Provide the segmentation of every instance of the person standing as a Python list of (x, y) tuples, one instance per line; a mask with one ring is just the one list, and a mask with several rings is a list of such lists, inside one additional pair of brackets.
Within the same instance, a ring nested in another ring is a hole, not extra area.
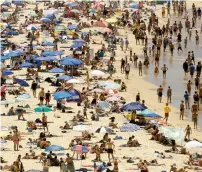
[(184, 116), (184, 109), (185, 109), (184, 105), (184, 101), (182, 99), (180, 106), (180, 120), (183, 120)]
[(198, 105), (198, 111), (199, 109), (199, 96), (197, 92), (195, 90), (195, 94), (193, 95), (193, 99), (196, 104)]
[(186, 140), (188, 136), (188, 140), (190, 140), (190, 135), (192, 131), (190, 126), (188, 124), (187, 127), (185, 129), (185, 140)]
[(127, 38), (125, 40), (125, 47), (126, 47), (125, 51), (127, 51), (128, 50), (129, 42)]
[(158, 101), (160, 103), (161, 103), (163, 94), (163, 89), (161, 85), (160, 85), (158, 89), (157, 88)]
[(172, 90), (169, 85), (167, 92), (167, 102), (169, 103), (170, 102), (171, 103)]
[(45, 128), (46, 128), (48, 132), (47, 118), (47, 117), (44, 112), (42, 115), (42, 124), (44, 128), (44, 132), (45, 132)]
[(47, 105), (49, 105), (51, 99), (51, 95), (49, 89), (48, 91), (45, 95), (46, 106)]
[(109, 137), (107, 144), (107, 150), (109, 162), (110, 162), (110, 156), (111, 154), (113, 161), (114, 159), (114, 155), (113, 154), (115, 146)]
[(195, 68), (193, 64), (191, 64), (189, 69), (190, 71), (190, 75), (193, 80), (194, 71), (195, 73)]
[(120, 46), (122, 51), (123, 51), (124, 43), (123, 38), (121, 38), (120, 41)]
[(188, 40), (187, 42), (187, 36), (184, 40), (184, 44), (185, 50), (187, 48), (187, 44)]
[(191, 92), (191, 85), (193, 83), (189, 80), (187, 84), (187, 90), (190, 96)]
[(12, 138), (14, 145), (14, 151), (19, 151), (19, 143), (21, 139), (20, 135), (17, 129), (13, 131), (13, 135)]
[(121, 62), (121, 73), (124, 73), (125, 65), (125, 61), (122, 57)]
[(126, 63), (125, 70), (126, 79), (128, 79), (128, 78), (130, 71), (130, 67), (129, 62), (127, 65)]
[(134, 52), (133, 57), (134, 68), (135, 66), (137, 69), (137, 63), (138, 57)]
[(139, 72), (139, 76), (142, 76), (142, 63), (143, 62), (139, 61), (138, 68)]
[(194, 125), (194, 129), (197, 129), (198, 115), (198, 113), (197, 112), (193, 112), (192, 117), (192, 118)]
[(169, 115), (169, 114), (171, 111), (170, 107), (169, 106), (167, 102), (166, 105), (164, 108), (165, 116), (163, 120), (166, 120), (166, 124), (167, 123)]
[(163, 78), (166, 79), (166, 73), (168, 69), (166, 66), (166, 64), (164, 64), (164, 65), (161, 69), (163, 72)]
[(75, 172), (75, 169), (73, 160), (72, 156), (71, 158), (68, 152), (66, 155), (67, 157), (65, 162), (67, 163), (67, 171), (70, 172)]
[(188, 64), (187, 60), (183, 63), (183, 67), (185, 75), (185, 77), (188, 72), (189, 65)]
[(36, 94), (37, 84), (35, 81), (33, 81), (31, 87), (33, 94), (34, 98), (36, 98)]
[(44, 88), (41, 88), (41, 91), (39, 92), (38, 99), (40, 100), (39, 104), (42, 105), (43, 105), (43, 103), (45, 95)]
[(49, 168), (48, 164), (47, 159), (44, 159), (43, 162), (42, 166), (43, 168), (43, 172), (49, 172)]

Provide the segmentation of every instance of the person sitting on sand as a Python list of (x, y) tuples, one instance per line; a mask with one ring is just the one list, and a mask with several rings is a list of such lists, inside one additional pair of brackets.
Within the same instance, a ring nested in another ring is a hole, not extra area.
[(0, 157), (0, 163), (6, 163), (8, 162), (4, 160), (3, 157)]
[(86, 131), (82, 132), (83, 141), (84, 140), (91, 140), (91, 134)]
[(49, 141), (46, 141), (46, 137), (45, 139), (44, 137), (42, 141), (40, 141), (40, 146), (38, 146), (42, 149), (45, 149), (49, 146), (51, 145)]
[(74, 147), (75, 146), (74, 141), (75, 140), (71, 140), (70, 145), (69, 143), (69, 147), (70, 149)]
[(14, 107), (11, 107), (8, 112), (7, 115), (10, 116), (16, 115), (16, 113), (14, 111)]
[(125, 83), (123, 81), (121, 84), (121, 91), (126, 91), (127, 88)]
[(65, 125), (60, 127), (60, 128), (64, 130), (71, 129), (72, 129), (70, 125), (69, 125), (67, 121), (65, 121)]
[(115, 122), (113, 118), (109, 124), (109, 127), (113, 127), (111, 128), (113, 129), (117, 128), (116, 129), (118, 128), (117, 124), (118, 126), (117, 122), (115, 125), (114, 121)]
[(140, 146), (139, 142), (137, 140), (133, 140), (134, 136), (130, 137), (129, 138), (129, 139), (127, 143), (127, 146), (131, 147), (135, 147)]
[(157, 140), (157, 136), (159, 132), (158, 127), (155, 126), (154, 129), (154, 131), (153, 131), (151, 140)]
[(155, 159), (150, 161), (149, 162), (145, 160), (144, 161), (145, 164), (147, 164), (147, 166), (161, 166), (166, 164), (158, 164), (157, 160)]

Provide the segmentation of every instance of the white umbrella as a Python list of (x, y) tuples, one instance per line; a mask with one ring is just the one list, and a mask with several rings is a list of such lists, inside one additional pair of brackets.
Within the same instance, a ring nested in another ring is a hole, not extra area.
[(0, 101), (0, 105), (2, 105), (13, 104), (15, 102), (11, 101), (3, 100), (4, 101)]
[(95, 93), (93, 92), (100, 93), (104, 93), (105, 92), (104, 89), (98, 88), (96, 88), (92, 90), (91, 89), (90, 93)]
[(202, 148), (202, 143), (195, 140), (191, 141), (187, 143), (186, 143), (184, 147), (188, 149), (195, 148)]
[(89, 126), (85, 125), (77, 125), (73, 127), (73, 130), (76, 131), (85, 131), (89, 130)]
[(91, 75), (94, 76), (100, 77), (105, 75), (105, 73), (99, 70), (93, 70), (92, 72), (91, 70)]
[(85, 82), (78, 79), (71, 79), (67, 81), (67, 83), (78, 84), (83, 84)]

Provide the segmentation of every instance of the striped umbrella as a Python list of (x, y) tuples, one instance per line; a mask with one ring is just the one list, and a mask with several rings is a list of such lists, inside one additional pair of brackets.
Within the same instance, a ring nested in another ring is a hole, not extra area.
[(79, 145), (77, 145), (73, 147), (72, 150), (72, 151), (85, 153), (89, 152), (89, 148), (88, 148), (85, 146)]
[(107, 94), (109, 94), (113, 95), (118, 93), (118, 91), (114, 89), (108, 89), (104, 92)]

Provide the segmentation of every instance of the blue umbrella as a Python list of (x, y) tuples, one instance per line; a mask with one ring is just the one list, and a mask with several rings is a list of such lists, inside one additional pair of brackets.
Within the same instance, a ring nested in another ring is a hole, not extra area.
[(48, 18), (42, 18), (41, 17), (40, 22), (48, 23), (52, 21)]
[(60, 151), (64, 150), (64, 147), (56, 145), (51, 145), (45, 149), (46, 152), (55, 151)]
[(78, 48), (83, 46), (83, 44), (73, 44), (69, 47), (72, 48)]
[(4, 69), (2, 72), (3, 77), (4, 76), (8, 76), (13, 74), (13, 72), (8, 69)]
[(4, 55), (6, 56), (1, 56), (0, 59), (3, 60), (7, 60), (11, 58), (10, 56)]
[(57, 79), (64, 80), (68, 80), (72, 79), (72, 77), (67, 75), (64, 75), (57, 77)]
[(71, 42), (78, 43), (82, 43), (80, 44), (85, 43), (86, 43), (86, 41), (82, 39), (76, 39)]
[(49, 14), (44, 17), (47, 18), (51, 20), (56, 16), (53, 14)]
[(66, 99), (68, 100), (66, 101), (71, 102), (81, 102), (82, 100), (80, 92), (74, 89), (70, 90), (67, 92), (73, 96)]
[(19, 51), (12, 51), (8, 53), (4, 56), (10, 57), (14, 57), (21, 56), (23, 53)]
[(71, 25), (67, 27), (69, 30), (74, 30), (78, 28), (79, 27), (75, 25)]
[(32, 97), (30, 95), (25, 93), (26, 94), (22, 94), (16, 97), (18, 98), (15, 99), (30, 99)]
[(48, 56), (44, 57), (38, 57), (34, 60), (45, 61), (58, 61), (58, 59), (56, 57), (52, 56)]
[(143, 115), (144, 117), (155, 118), (163, 118), (161, 116), (151, 111), (151, 110), (146, 109), (144, 110), (136, 113), (139, 115)]
[(78, 59), (69, 57), (65, 57), (65, 59), (64, 57), (60, 63), (63, 65), (73, 66), (77, 66), (82, 64), (82, 61)]
[(34, 65), (34, 64), (26, 62), (24, 63), (23, 63), (18, 67), (22, 68), (33, 67)]
[(14, 78), (14, 82), (15, 82), (22, 86), (27, 87), (30, 85), (25, 81), (21, 79), (15, 78)]
[(139, 9), (139, 5), (135, 3), (131, 3), (130, 5), (129, 3), (129, 7), (135, 9)]
[(40, 106), (34, 109), (36, 113), (37, 112), (48, 112), (52, 111), (52, 109), (44, 105), (42, 106)]
[(59, 24), (63, 22), (58, 19), (54, 19), (53, 22), (57, 24)]
[(121, 106), (121, 110), (124, 111), (132, 111), (139, 110), (143, 110), (147, 109), (147, 107), (136, 102), (132, 102), (128, 104), (123, 106), (122, 108)]
[(41, 53), (41, 56), (53, 56), (62, 55), (65, 53), (62, 51), (45, 51)]
[(48, 71), (51, 73), (64, 73), (64, 70), (60, 68), (54, 68)]
[(78, 7), (79, 5), (80, 4), (72, 3), (68, 3), (70, 4), (66, 4), (70, 7)]
[(71, 97), (73, 96), (69, 93), (65, 91), (57, 91), (59, 92), (55, 92), (53, 96), (55, 100), (58, 100)]
[(7, 1), (4, 2), (0, 5), (4, 6), (8, 6), (8, 7), (12, 4), (9, 2), (5, 2)]
[(99, 101), (101, 102), (97, 102), (99, 103), (96, 105), (102, 109), (109, 108), (110, 104), (109, 103), (104, 101)]
[(19, 35), (19, 33), (18, 32), (13, 30), (9, 30), (6, 34), (7, 35)]
[(55, 44), (51, 42), (44, 42), (43, 41), (42, 46), (55, 46)]

